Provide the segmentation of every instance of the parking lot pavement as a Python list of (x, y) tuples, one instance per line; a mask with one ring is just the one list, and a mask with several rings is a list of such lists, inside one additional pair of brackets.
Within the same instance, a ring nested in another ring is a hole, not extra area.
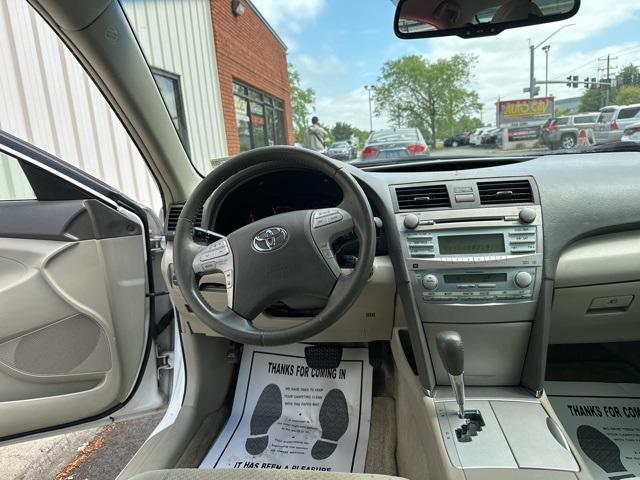
[(99, 427), (11, 445), (0, 448), (0, 479), (5, 480), (113, 480), (140, 447), (164, 415), (158, 414), (103, 427)]
[(118, 423), (105, 439), (104, 445), (94, 451), (90, 457), (71, 473), (74, 480), (113, 480), (126, 465), (154, 429), (164, 414), (158, 414), (137, 419)]
[(54, 479), (56, 473), (75, 457), (81, 447), (89, 442), (99, 432), (99, 427), (80, 431), (11, 445), (0, 448), (1, 478), (15, 480), (35, 480)]

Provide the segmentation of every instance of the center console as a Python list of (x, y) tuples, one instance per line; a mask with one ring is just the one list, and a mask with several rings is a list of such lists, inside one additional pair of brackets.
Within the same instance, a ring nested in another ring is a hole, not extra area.
[(435, 338), (441, 331), (456, 330), (464, 339), (469, 368), (465, 373), (469, 385), (495, 386), (500, 385), (519, 385), (542, 283), (543, 247), (542, 211), (533, 179), (519, 178), (485, 181), (463, 180), (432, 184), (394, 186), (396, 220), (401, 239), (401, 248), (430, 355), (431, 364), (437, 385), (449, 385), (449, 379), (436, 351)]
[(416, 344), (423, 352), (426, 382), (421, 382), (429, 405), (434, 405), (438, 426), (435, 434), (440, 437), (451, 466), (466, 472), (480, 469), (555, 470), (557, 474), (576, 472), (579, 467), (561, 428), (544, 407), (536, 393), (521, 387), (526, 355), (534, 335), (540, 335), (538, 325), (534, 328), (542, 295), (543, 275), (543, 226), (540, 200), (533, 177), (465, 180), (391, 186), (397, 228), (400, 235), (402, 253), (418, 318), (412, 334), (422, 336)]

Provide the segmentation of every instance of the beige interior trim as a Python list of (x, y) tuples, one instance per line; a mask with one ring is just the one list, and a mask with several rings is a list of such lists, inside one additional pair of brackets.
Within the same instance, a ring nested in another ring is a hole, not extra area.
[[(359, 297), (346, 314), (333, 325), (319, 334), (309, 339), (309, 341), (326, 342), (364, 342), (380, 340), (390, 340), (395, 308), (395, 276), (390, 258), (386, 256), (375, 257), (372, 275)], [(162, 270), (171, 295), (182, 320), (192, 333), (199, 333), (212, 336), (221, 336), (208, 327), (186, 308), (184, 299), (178, 287), (168, 279), (169, 265), (173, 263), (172, 244), (168, 244), (163, 260)], [(253, 322), (257, 327), (265, 329), (279, 329), (295, 325), (305, 321), (305, 318), (280, 318), (262, 314)], [(219, 292), (204, 293), (204, 296), (213, 307), (221, 310), (226, 307), (226, 289)], [(214, 282), (224, 284), (221, 273), (204, 277), (201, 282)]]
[[(0, 367), (0, 437), (49, 427), (93, 416), (126, 399), (137, 377), (143, 357), (147, 332), (146, 269), (142, 236), (66, 242), (31, 239), (0, 238), (0, 257), (4, 264), (12, 265), (6, 276), (0, 272), (0, 344), (11, 342)], [(11, 365), (11, 353), (17, 351), (19, 341), (33, 338), (34, 332), (41, 337), (38, 342), (39, 348), (25, 353), (21, 351), (22, 365), (35, 365), (45, 372), (50, 372), (52, 366), (45, 363), (57, 357), (63, 360), (60, 364), (62, 371), (54, 373), (24, 372), (20, 364)], [(78, 315), (87, 322), (96, 322), (98, 329), (67, 329), (67, 333), (50, 344), (45, 341), (48, 329)], [(78, 368), (85, 362), (106, 352), (109, 358), (101, 372), (78, 374)], [(82, 348), (91, 342), (96, 342), (93, 349)]]
[(636, 230), (597, 236), (578, 241), (563, 252), (559, 260), (556, 272), (555, 285), (558, 288), (624, 282), (640, 280), (640, 231)]

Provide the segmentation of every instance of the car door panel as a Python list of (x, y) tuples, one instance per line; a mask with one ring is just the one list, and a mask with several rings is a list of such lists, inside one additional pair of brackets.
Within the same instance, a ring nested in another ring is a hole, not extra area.
[(0, 355), (0, 437), (10, 437), (19, 433), (43, 429), (97, 415), (126, 400), (136, 382), (145, 353), (148, 315), (145, 246), (140, 223), (97, 200), (69, 200), (54, 202), (0, 202)]

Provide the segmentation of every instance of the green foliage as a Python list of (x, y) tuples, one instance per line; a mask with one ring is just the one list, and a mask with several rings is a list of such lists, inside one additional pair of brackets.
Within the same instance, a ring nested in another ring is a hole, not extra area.
[(614, 103), (618, 105), (624, 105), (635, 104), (640, 103), (640, 87), (636, 86), (624, 86), (619, 88), (615, 94)]
[(570, 109), (566, 108), (557, 108), (555, 112), (555, 117), (558, 117), (570, 115), (572, 113)]
[(315, 92), (312, 88), (302, 89), (300, 75), (295, 69), (291, 63), (288, 66), (290, 89), (293, 122), (296, 141), (302, 142), (304, 137), (305, 132), (310, 123), (310, 114), (315, 108), (316, 96)]
[(351, 139), (353, 136), (357, 141), (359, 146), (362, 146), (365, 142), (369, 135), (368, 131), (361, 130), (345, 122), (337, 122), (331, 130), (332, 138), (333, 136), (334, 141), (342, 141)]
[(354, 127), (347, 123), (343, 122), (337, 122), (331, 130), (335, 141), (340, 141), (349, 140), (354, 131)]
[(597, 112), (603, 105), (605, 91), (599, 88), (597, 89), (586, 89), (583, 94), (581, 98), (579, 110), (581, 112)]
[(440, 137), (444, 138), (448, 137), (452, 134), (458, 134), (476, 129), (484, 126), (482, 120), (476, 117), (472, 117), (464, 113), (460, 118), (451, 124), (445, 119), (441, 120), (438, 125), (438, 132), (440, 132)]
[(442, 125), (453, 125), (464, 116), (481, 109), (482, 105), (476, 92), (470, 89), (471, 71), (476, 59), (471, 55), (457, 54), (448, 59), (440, 59), (432, 62), (418, 55), (410, 55), (385, 62), (373, 92), (373, 96), (377, 115), (386, 114), (395, 127), (415, 127), (421, 129), (426, 138), (436, 138)]

